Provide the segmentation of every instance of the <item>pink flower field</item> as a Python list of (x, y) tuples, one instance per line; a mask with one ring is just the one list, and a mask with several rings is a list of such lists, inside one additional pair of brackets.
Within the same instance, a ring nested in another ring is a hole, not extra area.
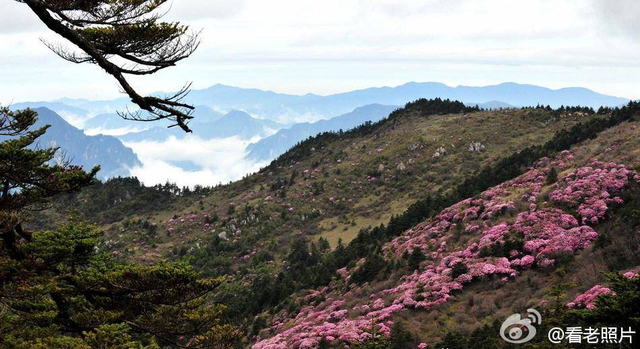
[[(394, 239), (383, 248), (388, 258), (399, 259), (406, 252), (421, 249), (428, 258), (412, 274), (402, 276), (394, 285), (362, 299), (369, 299), (358, 306), (346, 305), (350, 296), (363, 293), (366, 287), (352, 284), (345, 288), (338, 287), (353, 270), (341, 270), (341, 281), (313, 293), (314, 297), (323, 294), (325, 301), (302, 308), (295, 318), (281, 318), (271, 327), (272, 337), (256, 343), (253, 349), (282, 348), (315, 348), (321, 340), (348, 345), (365, 341), (376, 336), (390, 336), (394, 314), (413, 309), (427, 310), (447, 301), (454, 292), (463, 290), (468, 284), (490, 278), (513, 279), (524, 270), (532, 268), (547, 268), (557, 264), (556, 257), (563, 253), (575, 253), (589, 246), (599, 236), (595, 226), (607, 218), (612, 207), (623, 203), (623, 195), (631, 181), (638, 181), (640, 177), (623, 165), (593, 161), (586, 166), (578, 167), (570, 152), (564, 151), (555, 159), (543, 158), (527, 173), (484, 192), (479, 196), (462, 201), (444, 210), (436, 217), (420, 224)], [(583, 305), (589, 308), (598, 295), (609, 292), (605, 287), (597, 286), (577, 298), (570, 306)], [(546, 185), (547, 174), (553, 166), (560, 173), (558, 182)], [(454, 234), (464, 234), (467, 240), (451, 240)]]

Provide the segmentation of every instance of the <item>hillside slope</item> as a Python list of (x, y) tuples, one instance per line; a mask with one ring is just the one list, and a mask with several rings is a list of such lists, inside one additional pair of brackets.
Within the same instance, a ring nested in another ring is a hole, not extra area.
[[(637, 232), (639, 221), (619, 219), (637, 209), (637, 196), (640, 191), (640, 150), (636, 141), (640, 138), (639, 121), (622, 124), (553, 158), (542, 158), (527, 173), (444, 209), (435, 217), (408, 230), (385, 245), (380, 256), (385, 262), (371, 279), (362, 272), (371, 265), (372, 256), (338, 272), (341, 276), (329, 285), (300, 298), (302, 308), (289, 315), (284, 310), (270, 328), (271, 338), (257, 343), (253, 348), (297, 347), (334, 346), (373, 342), (385, 343), (384, 338), (390, 336), (393, 322), (405, 321), (422, 342), (437, 343), (447, 332), (467, 329), (466, 336), (475, 328), (535, 305), (542, 308), (551, 297), (553, 287), (569, 280), (576, 282), (578, 291), (585, 291), (604, 279), (601, 271), (623, 271), (639, 267), (638, 248), (640, 241)], [(567, 298), (567, 302), (581, 292), (572, 291)], [(497, 332), (484, 335), (488, 338), (497, 337)], [(624, 211), (625, 205), (636, 205)]]
[(337, 132), (341, 130), (346, 131), (363, 124), (367, 122), (376, 122), (388, 116), (397, 107), (374, 104), (357, 108), (349, 113), (326, 120), (318, 121), (314, 123), (305, 123), (295, 124), (290, 128), (279, 130), (276, 134), (251, 144), (247, 148), (247, 157), (251, 159), (262, 160), (274, 159), (284, 153), (289, 149), (308, 138), (324, 132)]
[[(196, 245), (220, 244), (219, 235), (229, 237), (229, 244), (200, 251), (237, 259), (256, 249), (256, 239), (275, 255), (286, 252), (293, 236), (300, 234), (318, 239), (322, 237), (335, 246), (340, 239), (346, 244), (357, 235), (360, 229), (385, 223), (394, 215), (402, 212), (419, 198), (446, 190), (482, 166), (534, 143), (544, 143), (558, 130), (567, 128), (590, 117), (580, 112), (557, 115), (542, 109), (481, 112), (440, 115), (423, 114), (417, 104), (395, 113), (394, 117), (379, 123), (344, 134), (324, 134), (305, 142), (289, 151), (260, 172), (235, 183), (217, 188), (195, 202), (185, 199), (178, 204), (183, 210), (159, 212), (151, 220), (164, 233), (173, 227), (173, 234), (159, 234), (154, 240), (154, 247), (132, 243), (132, 235), (119, 233), (118, 244), (129, 254), (145, 259)], [(200, 224), (209, 217), (219, 217), (207, 226), (180, 224), (180, 220), (195, 214)]]
[[(403, 212), (420, 197), (445, 191), (479, 168), (531, 144), (540, 144), (550, 139), (556, 131), (568, 128), (592, 117), (582, 112), (555, 113), (542, 109), (531, 109), (434, 115), (422, 109), (423, 105), (416, 102), (379, 123), (341, 134), (329, 133), (313, 138), (293, 148), (262, 171), (232, 184), (215, 188), (198, 200), (177, 197), (175, 207), (183, 207), (179, 212), (171, 208), (145, 217), (165, 232), (175, 224), (168, 219), (193, 214), (220, 217), (205, 229), (199, 226), (179, 227), (180, 234), (159, 234), (153, 239), (155, 247), (131, 243), (132, 235), (118, 232), (117, 246), (126, 246), (125, 252), (143, 259), (160, 257), (176, 249), (212, 243), (222, 232), (230, 236), (240, 229), (249, 230), (250, 234), (237, 234), (237, 241), (223, 254), (236, 259), (254, 250), (257, 234), (262, 242), (273, 241), (273, 254), (285, 252), (295, 234), (327, 239), (334, 247), (340, 239), (346, 244), (363, 228), (387, 223), (392, 216)], [(91, 219), (112, 206), (84, 206), (76, 203), (74, 208)], [(122, 212), (120, 216), (135, 218), (136, 212)], [(272, 221), (267, 231), (260, 222), (265, 219)], [(81, 198), (92, 204), (92, 194)], [(252, 222), (248, 217), (259, 218)]]
[[(387, 287), (376, 280), (381, 274), (390, 284), (405, 274), (394, 268), (380, 274), (380, 265), (403, 265), (405, 257), (386, 263), (390, 249), (381, 247), (400, 233), (462, 199), (474, 196), (478, 187), (482, 190), (523, 173), (540, 157), (562, 150), (619, 121), (609, 110), (600, 115), (586, 108), (559, 109), (535, 108), (513, 110), (479, 111), (457, 102), (437, 100), (418, 100), (377, 123), (363, 125), (347, 132), (325, 133), (302, 142), (257, 173), (231, 184), (212, 188), (179, 189), (174, 186), (142, 187), (136, 180), (114, 180), (86, 190), (78, 196), (63, 200), (49, 213), (52, 221), (63, 221), (66, 210), (71, 209), (81, 218), (100, 223), (107, 232), (101, 248), (121, 258), (142, 261), (188, 258), (206, 276), (228, 275), (228, 282), (213, 295), (213, 300), (227, 305), (227, 316), (247, 328), (247, 345), (274, 319), (294, 318), (310, 301), (304, 297), (306, 289), (318, 289), (336, 282), (337, 272), (353, 272), (368, 261), (368, 266), (356, 273), (357, 284), (371, 282), (380, 287)], [(277, 327), (262, 334), (262, 338), (282, 332), (284, 328)], [(516, 194), (512, 192), (515, 210), (530, 206), (515, 202)], [(274, 341), (287, 343), (292, 339), (283, 334)], [(625, 152), (631, 159), (637, 156), (637, 151)], [(503, 210), (516, 214), (509, 204)]]

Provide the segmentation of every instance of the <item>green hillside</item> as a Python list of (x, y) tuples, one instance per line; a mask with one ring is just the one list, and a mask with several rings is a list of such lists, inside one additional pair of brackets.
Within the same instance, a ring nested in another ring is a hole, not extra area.
[[(286, 239), (299, 233), (317, 239), (325, 237), (334, 248), (339, 238), (346, 244), (353, 239), (360, 229), (388, 222), (391, 216), (402, 212), (416, 200), (430, 194), (445, 192), (468, 175), (502, 157), (534, 144), (543, 144), (557, 131), (587, 120), (592, 116), (582, 112), (557, 113), (541, 109), (531, 109), (479, 112), (473, 110), (463, 113), (435, 115), (420, 111), (420, 104), (416, 103), (396, 112), (387, 120), (342, 134), (325, 134), (304, 142), (282, 156), (265, 169), (240, 181), (198, 193), (176, 196), (169, 193), (181, 191), (177, 187), (154, 191), (138, 188), (131, 180), (117, 179), (87, 191), (58, 212), (71, 208), (83, 218), (104, 223), (119, 243), (130, 245), (120, 252), (144, 260), (164, 257), (176, 248), (190, 247), (200, 240), (201, 247), (214, 232), (232, 234), (232, 226), (246, 230), (233, 247), (237, 255), (253, 250), (252, 240), (242, 249), (242, 240), (257, 238), (260, 218), (269, 219), (273, 232), (257, 239), (275, 246), (274, 252), (287, 247)], [(158, 236), (142, 245), (128, 244), (140, 234), (121, 228), (126, 219), (143, 219), (157, 226)], [(216, 222), (209, 222), (209, 228), (177, 226), (179, 232), (168, 237), (169, 219), (203, 213), (220, 219)], [(471, 143), (478, 143), (481, 149), (470, 151)], [(245, 218), (256, 217), (256, 223)]]
[[(336, 270), (345, 266), (352, 269), (360, 257), (367, 261), (378, 260), (370, 254), (380, 254), (383, 244), (401, 232), (460, 199), (475, 195), (478, 187), (482, 190), (523, 173), (541, 156), (550, 156), (622, 120), (609, 110), (594, 111), (581, 108), (527, 108), (516, 110), (481, 111), (459, 103), (437, 100), (418, 100), (391, 114), (389, 118), (374, 124), (366, 124), (348, 132), (323, 134), (301, 143), (259, 172), (236, 182), (214, 188), (181, 189), (171, 185), (144, 188), (136, 179), (115, 179), (87, 189), (77, 195), (58, 198), (57, 206), (32, 221), (34, 225), (45, 226), (64, 221), (68, 216), (98, 222), (107, 233), (100, 248), (121, 259), (147, 263), (188, 258), (204, 276), (227, 276), (227, 282), (216, 291), (213, 300), (227, 305), (227, 316), (247, 329), (247, 344), (271, 321), (273, 313), (296, 314), (302, 304), (297, 292), (327, 285), (336, 277)], [(633, 163), (637, 157), (637, 150), (619, 156), (627, 156), (626, 163)], [(360, 273), (363, 281), (373, 280), (380, 275)]]

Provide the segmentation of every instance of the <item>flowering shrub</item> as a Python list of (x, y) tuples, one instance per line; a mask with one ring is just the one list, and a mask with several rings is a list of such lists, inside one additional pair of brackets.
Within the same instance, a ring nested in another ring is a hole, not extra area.
[(208, 213), (204, 212), (199, 213), (201, 214), (190, 214), (185, 217), (181, 217), (173, 218), (169, 219), (166, 223), (167, 227), (167, 233), (171, 235), (175, 232), (179, 232), (183, 233), (186, 231), (197, 229), (204, 231), (211, 231), (211, 224), (205, 222), (212, 218)]
[(516, 267), (520, 267), (522, 269), (529, 269), (533, 264), (535, 260), (533, 256), (529, 255), (527, 255), (519, 259), (515, 259), (511, 261), (511, 265)]
[[(611, 204), (622, 203), (621, 194), (633, 174), (622, 165), (594, 161), (590, 166), (580, 168), (568, 174), (557, 183), (545, 184), (551, 167), (566, 168), (573, 157), (569, 152), (563, 152), (555, 159), (542, 158), (533, 169), (519, 177), (484, 192), (477, 197), (464, 200), (441, 211), (439, 215), (410, 229), (384, 246), (384, 252), (398, 259), (418, 248), (432, 259), (423, 262), (412, 274), (401, 277), (395, 286), (378, 292), (378, 296), (361, 297), (363, 303), (353, 308), (353, 313), (341, 308), (345, 302), (329, 298), (321, 305), (303, 308), (293, 321), (293, 326), (268, 339), (254, 345), (254, 349), (291, 347), (301, 348), (310, 343), (317, 343), (322, 339), (347, 343), (360, 343), (374, 337), (390, 337), (388, 321), (395, 313), (409, 309), (429, 309), (448, 300), (452, 294), (474, 281), (494, 277), (504, 281), (517, 276), (519, 272), (535, 266), (546, 267), (556, 264), (554, 257), (559, 253), (572, 253), (589, 246), (599, 235), (589, 224), (594, 224), (605, 218)], [(611, 292), (607, 287), (596, 286), (570, 303), (570, 307), (583, 306), (591, 309), (598, 295)], [(453, 231), (463, 231), (474, 238), (465, 246), (449, 245)], [(540, 193), (545, 185), (552, 185), (554, 189), (550, 202), (541, 202)], [(513, 200), (514, 193), (528, 208), (513, 217), (505, 217), (507, 213), (515, 213), (516, 204)], [(580, 221), (569, 212), (549, 206), (554, 203), (577, 209)], [(352, 284), (347, 294), (356, 295), (361, 289)], [(346, 268), (338, 271), (342, 280), (349, 280)], [(275, 325), (272, 330), (279, 331), (282, 325)], [(335, 297), (341, 297), (338, 290), (334, 288)], [(635, 272), (629, 272), (627, 277), (636, 277)]]
[(571, 308), (575, 308), (584, 307), (588, 309), (595, 309), (595, 301), (597, 297), (603, 294), (607, 294), (612, 292), (610, 289), (601, 285), (596, 285), (584, 293), (576, 297), (574, 301), (567, 304), (567, 307)]
[(610, 163), (602, 163), (596, 160), (590, 166), (582, 168), (566, 176), (563, 181), (567, 186), (563, 189), (558, 189), (552, 193), (552, 200), (556, 202), (565, 204), (571, 207), (577, 207), (583, 223), (596, 223), (604, 218), (610, 204), (620, 204), (624, 201), (618, 196), (623, 188), (627, 186), (629, 178), (630, 172), (624, 165), (618, 165)]

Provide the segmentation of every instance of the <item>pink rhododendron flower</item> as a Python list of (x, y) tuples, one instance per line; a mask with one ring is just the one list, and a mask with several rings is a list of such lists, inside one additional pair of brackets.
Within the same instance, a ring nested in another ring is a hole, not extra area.
[(601, 285), (596, 285), (584, 293), (576, 297), (574, 301), (567, 304), (568, 307), (571, 308), (583, 306), (589, 309), (595, 309), (595, 301), (597, 297), (604, 294), (608, 294), (612, 292), (610, 289)]
[[(321, 292), (327, 297), (325, 301), (302, 308), (294, 319), (281, 318), (272, 328), (276, 332), (272, 337), (254, 344), (253, 349), (278, 348), (299, 348), (322, 340), (339, 341), (345, 346), (361, 343), (376, 336), (389, 336), (392, 316), (409, 309), (430, 309), (449, 300), (455, 292), (461, 290), (475, 280), (491, 278), (505, 281), (536, 264), (544, 268), (555, 264), (555, 253), (572, 253), (589, 246), (599, 235), (589, 224), (595, 224), (605, 220), (612, 205), (623, 203), (621, 197), (631, 177), (640, 179), (638, 175), (620, 165), (595, 161), (566, 175), (552, 186), (551, 200), (545, 203), (540, 194), (552, 165), (558, 168), (574, 166), (572, 153), (564, 150), (556, 159), (543, 158), (527, 173), (488, 190), (476, 197), (463, 200), (443, 210), (435, 217), (417, 225), (392, 240), (383, 247), (385, 254), (397, 259), (417, 248), (430, 258), (422, 263), (420, 269), (403, 276), (388, 288), (369, 294), (366, 287), (348, 283), (349, 274), (346, 268), (338, 270), (341, 280)], [(570, 307), (583, 306), (591, 309), (597, 296), (612, 292), (608, 288), (598, 285), (569, 303)], [(352, 313), (343, 308), (346, 299), (358, 298), (361, 304), (349, 305)], [(522, 242), (515, 250), (501, 251), (506, 242)], [(451, 237), (462, 233), (468, 236), (449, 241)], [(637, 277), (637, 272), (626, 272), (624, 277)], [(580, 219), (562, 209), (568, 208), (578, 214)], [(419, 349), (427, 348), (426, 343), (421, 343)], [(292, 324), (285, 331), (284, 323)], [(517, 205), (513, 200), (521, 200)], [(362, 265), (364, 259), (356, 264)]]

